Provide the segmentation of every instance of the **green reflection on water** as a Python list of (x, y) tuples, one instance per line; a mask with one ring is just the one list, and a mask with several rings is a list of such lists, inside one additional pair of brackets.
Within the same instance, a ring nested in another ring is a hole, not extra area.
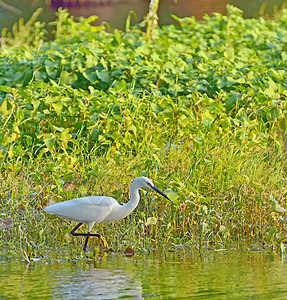
[(287, 297), (287, 289), (286, 264), (280, 257), (260, 253), (218, 252), (208, 251), (204, 252), (176, 253), (157, 253), (147, 256), (137, 255), (131, 258), (123, 257), (119, 255), (108, 255), (104, 258), (91, 262), (84, 261), (74, 262), (47, 262), (41, 261), (28, 264), (0, 264), (0, 298), (6, 299), (33, 298), (60, 299), (114, 299), (130, 297), (134, 298), (189, 299), (194, 297), (203, 298), (209, 297), (219, 299), (249, 298), (264, 299), (282, 299)]

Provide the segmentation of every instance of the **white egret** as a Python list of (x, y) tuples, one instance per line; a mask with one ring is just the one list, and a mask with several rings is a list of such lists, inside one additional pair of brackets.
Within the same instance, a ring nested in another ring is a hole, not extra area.
[[(99, 239), (103, 237), (99, 234), (92, 234), (91, 231), (94, 225), (98, 223), (104, 223), (119, 220), (130, 214), (137, 206), (140, 200), (139, 189), (142, 188), (146, 188), (154, 190), (169, 200), (170, 200), (166, 195), (157, 188), (149, 178), (145, 177), (137, 177), (131, 181), (130, 188), (130, 200), (121, 206), (113, 197), (99, 196), (93, 196), (78, 198), (47, 206), (44, 210), (46, 213), (57, 215), (57, 216), (75, 221), (80, 222), (70, 233), (74, 236), (86, 236), (84, 247), (85, 252), (86, 251), (88, 242), (90, 236), (97, 236)], [(76, 233), (76, 230), (84, 223), (88, 225), (88, 233)]]

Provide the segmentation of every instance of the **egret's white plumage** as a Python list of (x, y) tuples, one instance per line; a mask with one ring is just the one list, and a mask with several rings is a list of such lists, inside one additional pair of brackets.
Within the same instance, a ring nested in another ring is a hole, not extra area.
[[(119, 220), (130, 214), (137, 206), (140, 200), (139, 189), (142, 188), (147, 188), (155, 190), (163, 196), (169, 199), (164, 193), (157, 189), (149, 178), (145, 177), (138, 177), (131, 181), (130, 190), (130, 199), (126, 204), (120, 205), (113, 197), (99, 196), (92, 196), (74, 199), (51, 205), (44, 209), (45, 212), (59, 216), (59, 217), (69, 219), (74, 221), (81, 222), (70, 232), (74, 235), (83, 235), (87, 236), (84, 249), (86, 250), (88, 239), (90, 235), (90, 232), (95, 223), (104, 223)], [(88, 234), (78, 234), (74, 231), (85, 222), (88, 226)]]

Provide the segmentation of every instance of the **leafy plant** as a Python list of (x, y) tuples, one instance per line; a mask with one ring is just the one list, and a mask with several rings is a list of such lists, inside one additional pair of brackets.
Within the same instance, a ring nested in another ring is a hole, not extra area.
[(43, 41), (45, 39), (46, 31), (44, 28), (45, 24), (41, 22), (37, 21), (37, 17), (39, 16), (42, 11), (42, 8), (38, 8), (33, 14), (29, 21), (24, 24), (24, 20), (21, 18), (19, 19), (19, 23), (14, 24), (12, 32), (7, 32), (6, 28), (3, 29), (1, 35), (1, 46), (14, 46), (31, 45), (36, 47), (40, 45)]

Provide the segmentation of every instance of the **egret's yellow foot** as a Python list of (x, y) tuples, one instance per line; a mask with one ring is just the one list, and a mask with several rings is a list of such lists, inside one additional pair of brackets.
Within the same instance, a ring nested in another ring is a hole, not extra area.
[(102, 241), (101, 242), (100, 244), (104, 246), (104, 247), (108, 249), (109, 247), (109, 246), (106, 240), (103, 236), (101, 236), (98, 238)]

